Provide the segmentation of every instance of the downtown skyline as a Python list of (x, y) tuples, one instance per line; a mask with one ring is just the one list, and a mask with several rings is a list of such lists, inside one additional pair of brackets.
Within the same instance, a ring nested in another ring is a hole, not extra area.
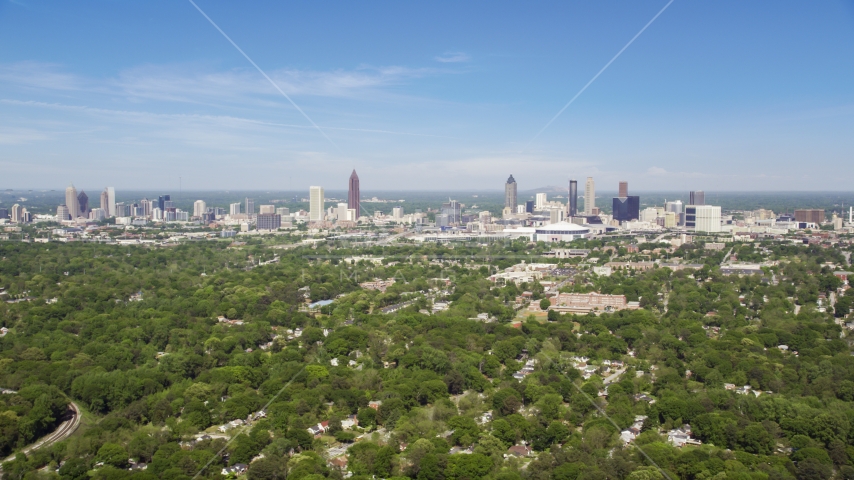
[[(535, 140), (535, 135), (668, 2), (619, 6), (547, 4), (535, 11), (499, 4), (487, 11), (472, 5), (461, 7), (458, 17), (446, 19), (447, 3), (428, 10), (414, 6), (394, 6), (375, 18), (367, 10), (342, 5), (339, 14), (319, 17), (314, 6), (251, 5), (238, 9), (222, 3), (199, 1), (198, 5), (325, 132), (329, 142), (190, 4), (102, 6), (96, 3), (23, 5), (5, 1), (0, 8), (0, 43), (16, 47), (0, 53), (0, 104), (6, 113), (0, 121), (0, 168), (4, 173), (1, 188), (64, 188), (70, 180), (82, 185), (114, 184), (118, 189), (249, 190), (302, 190), (309, 185), (347, 185), (338, 172), (360, 171), (363, 190), (491, 190), (500, 188), (511, 171), (520, 184), (538, 188), (593, 176), (604, 186), (631, 177), (634, 191), (703, 189), (711, 191), (846, 190), (854, 168), (850, 163), (853, 96), (848, 88), (854, 69), (837, 59), (851, 57), (854, 11), (843, 3), (829, 3), (809, 10), (788, 4), (771, 13), (764, 7), (729, 3), (712, 6), (675, 1)], [(72, 14), (89, 33), (68, 38), (66, 16)], [(290, 34), (273, 28), (276, 18), (289, 18)], [(405, 18), (403, 24), (369, 33), (372, 27)], [(466, 29), (465, 17), (482, 16), (482, 25)], [(320, 42), (307, 33), (313, 28), (321, 34)], [(155, 26), (159, 35), (140, 35)]]

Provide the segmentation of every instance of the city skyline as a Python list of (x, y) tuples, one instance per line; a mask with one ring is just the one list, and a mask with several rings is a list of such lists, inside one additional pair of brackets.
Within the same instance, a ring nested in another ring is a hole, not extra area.
[[(8, 114), (1, 121), (0, 154), (4, 188), (41, 188), (63, 184), (82, 169), (93, 183), (112, 184), (121, 189), (286, 189), (336, 183), (332, 172), (355, 167), (367, 181), (363, 190), (492, 190), (511, 170), (520, 185), (540, 185), (539, 178), (595, 176), (602, 185), (631, 177), (634, 190), (805, 191), (849, 189), (845, 179), (854, 174), (850, 160), (854, 97), (848, 88), (854, 67), (837, 59), (852, 56), (851, 6), (831, 2), (808, 8), (783, 4), (770, 17), (765, 6), (730, 2), (711, 5), (675, 2), (661, 13), (666, 2), (620, 6), (551, 3), (529, 12), (503, 3), (486, 13), (471, 5), (452, 7), (460, 15), (447, 19), (451, 4), (393, 6), (377, 17), (361, 6), (345, 5), (334, 19), (317, 14), (321, 6), (305, 5), (285, 13), (286, 6), (267, 3), (241, 7), (202, 1), (198, 5), (332, 141), (327, 141), (191, 4), (111, 4), (44, 2), (35, 7), (7, 1), (0, 6), (0, 41), (11, 47), (0, 53), (0, 103)], [(534, 140), (535, 135), (592, 78), (596, 80)], [(791, 174), (803, 164), (818, 162), (832, 173)], [(284, 16), (297, 20), (294, 32), (280, 32), (274, 19)], [(627, 42), (660, 11), (655, 21), (627, 47)], [(483, 24), (473, 27), (464, 18), (483, 14)], [(71, 26), (65, 19), (82, 12), (81, 25)], [(152, 18), (165, 34), (150, 36)], [(441, 20), (444, 34), (439, 40), (432, 31)], [(121, 165), (145, 164), (149, 168), (121, 170)], [(249, 168), (228, 170), (236, 161)], [(320, 34), (324, 41), (304, 42)]]

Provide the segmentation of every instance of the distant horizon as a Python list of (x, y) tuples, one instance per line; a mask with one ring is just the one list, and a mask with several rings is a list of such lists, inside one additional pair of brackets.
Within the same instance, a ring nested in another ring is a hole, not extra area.
[[(630, 195), (640, 194), (683, 193), (687, 194), (691, 191), (702, 191), (706, 193), (721, 194), (813, 194), (817, 193), (830, 194), (854, 194), (854, 190), (731, 190), (703, 189), (686, 190), (678, 189), (630, 189)], [(304, 192), (308, 193), (309, 185), (304, 189), (185, 189), (177, 191), (168, 189), (148, 188), (139, 188), (127, 189), (120, 187), (114, 187), (117, 192), (137, 192), (148, 193), (157, 191), (161, 194), (176, 194), (202, 192), (258, 192), (262, 193), (287, 192), (293, 193)], [(407, 190), (387, 189), (365, 189), (360, 189), (361, 194), (374, 192), (395, 193), (481, 193), (504, 194), (504, 190), (496, 189), (411, 189)], [(64, 192), (66, 187), (58, 188), (43, 188), (12, 188), (11, 192)], [(560, 192), (548, 191), (546, 186), (542, 188), (518, 190), (518, 194), (527, 193), (549, 193), (560, 194)], [(347, 188), (329, 188), (319, 185), (327, 192), (348, 192)], [(102, 191), (105, 187), (87, 188), (74, 186), (79, 191)], [(609, 193), (618, 192), (618, 189), (601, 189), (596, 187), (597, 197), (599, 193)], [(579, 198), (583, 190), (583, 184), (579, 183)], [(2, 188), (0, 193), (9, 192), (10, 188)]]

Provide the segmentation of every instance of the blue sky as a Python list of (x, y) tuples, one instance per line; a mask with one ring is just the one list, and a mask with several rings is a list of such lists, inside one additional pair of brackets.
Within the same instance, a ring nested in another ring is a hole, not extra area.
[(172, 188), (181, 176), (184, 189), (301, 189), (317, 183), (331, 189), (344, 189), (352, 167), (360, 173), (363, 189), (497, 189), (512, 172), (521, 189), (564, 184), (569, 177), (594, 177), (600, 190), (615, 190), (618, 180), (628, 180), (634, 190), (851, 190), (854, 155), (854, 2), (700, 2), (677, 0), (538, 138), (533, 137), (667, 2), (233, 2), (201, 0), (195, 1), (330, 138), (319, 133), (188, 1), (0, 1), (0, 188), (58, 188), (72, 182), (85, 188)]

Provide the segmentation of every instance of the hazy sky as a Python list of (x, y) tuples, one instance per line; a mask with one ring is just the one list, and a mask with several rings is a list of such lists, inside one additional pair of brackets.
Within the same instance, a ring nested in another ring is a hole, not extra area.
[(62, 188), (70, 182), (87, 187), (174, 188), (181, 176), (184, 189), (303, 189), (313, 184), (342, 190), (353, 167), (359, 172), (363, 189), (498, 189), (512, 172), (522, 190), (594, 176), (600, 189), (614, 190), (622, 178), (634, 189), (704, 190), (852, 190), (854, 157), (854, 1), (764, 2), (675, 0), (539, 137), (535, 135), (666, 5), (668, 1), (536, 2), (247, 2), (195, 0), (199, 7), (306, 113), (302, 114), (187, 1), (74, 1), (0, 0), (0, 188)]

